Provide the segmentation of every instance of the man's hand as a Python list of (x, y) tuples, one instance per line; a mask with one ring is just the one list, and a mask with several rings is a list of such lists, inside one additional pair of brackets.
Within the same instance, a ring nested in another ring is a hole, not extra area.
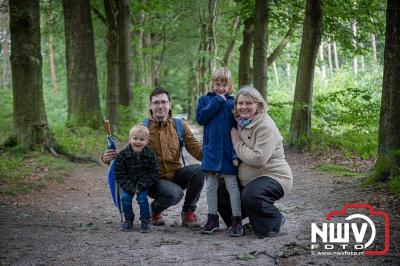
[(114, 150), (110, 150), (112, 149), (108, 150), (103, 154), (102, 158), (101, 158), (104, 163), (107, 164), (111, 164), (109, 163), (117, 157), (117, 152)]

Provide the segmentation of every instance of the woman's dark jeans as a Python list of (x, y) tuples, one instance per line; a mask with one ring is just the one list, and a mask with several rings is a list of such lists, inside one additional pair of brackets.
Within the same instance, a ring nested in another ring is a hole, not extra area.
[[(262, 176), (250, 182), (244, 187), (240, 187), (241, 192), (242, 214), (242, 218), (249, 217), (250, 222), (256, 234), (262, 237), (267, 236), (270, 231), (279, 231), (283, 217), (279, 210), (274, 206), (274, 202), (284, 196), (284, 192), (282, 186), (276, 181), (270, 177)], [(218, 195), (218, 211), (227, 226), (231, 226), (231, 211), (229, 198), (229, 194), (222, 180), (219, 184)]]

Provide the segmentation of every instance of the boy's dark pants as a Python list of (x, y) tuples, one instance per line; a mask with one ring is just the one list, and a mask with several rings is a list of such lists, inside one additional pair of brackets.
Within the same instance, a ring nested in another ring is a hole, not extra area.
[(158, 179), (149, 191), (149, 196), (154, 199), (151, 207), (153, 212), (159, 213), (171, 206), (175, 205), (180, 202), (184, 194), (184, 190), (186, 189), (186, 193), (183, 206), (183, 211), (194, 211), (205, 181), (205, 175), (200, 169), (201, 165), (188, 165), (176, 171), (175, 175), (172, 181)]
[[(278, 182), (271, 178), (266, 176), (262, 176), (250, 182), (244, 187), (238, 187), (241, 191), (242, 213), (242, 218), (249, 217), (250, 223), (257, 234), (264, 237), (271, 231), (279, 231), (281, 225), (282, 217), (283, 217), (279, 210), (274, 205), (275, 201), (283, 197), (284, 193), (282, 186)], [(229, 198), (229, 194), (223, 181), (219, 183), (218, 194), (218, 211), (227, 226), (231, 226), (231, 219), (232, 215)]]

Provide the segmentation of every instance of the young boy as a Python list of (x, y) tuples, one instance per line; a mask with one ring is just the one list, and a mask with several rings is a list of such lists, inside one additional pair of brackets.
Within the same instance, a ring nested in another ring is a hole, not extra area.
[(122, 196), (122, 207), (125, 219), (123, 226), (122, 225), (123, 230), (128, 230), (132, 229), (134, 217), (132, 206), (132, 200), (134, 195), (137, 194), (136, 199), (140, 209), (140, 216), (141, 224), (140, 233), (146, 233), (150, 231), (150, 211), (147, 197), (149, 188), (154, 184), (154, 179), (159, 177), (159, 166), (154, 152), (146, 146), (149, 140), (149, 131), (144, 125), (136, 125), (130, 130), (129, 139), (129, 143), (118, 155), (116, 161), (116, 167), (115, 171), (116, 179), (123, 191)]

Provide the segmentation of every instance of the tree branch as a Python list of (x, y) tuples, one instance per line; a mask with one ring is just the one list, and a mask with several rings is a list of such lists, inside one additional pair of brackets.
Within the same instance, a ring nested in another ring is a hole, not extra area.
[(91, 5), (91, 9), (98, 18), (107, 26), (108, 24), (106, 18), (96, 7), (92, 6)]
[(284, 49), (288, 43), (290, 39), (293, 35), (295, 27), (296, 26), (292, 25), (280, 43), (274, 50), (267, 59), (267, 68), (281, 55)]

